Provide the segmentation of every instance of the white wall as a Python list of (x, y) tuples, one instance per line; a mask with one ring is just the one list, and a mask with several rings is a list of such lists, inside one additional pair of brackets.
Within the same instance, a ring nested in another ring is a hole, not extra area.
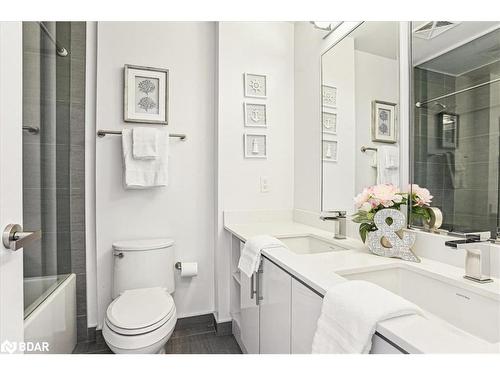
[[(362, 146), (375, 147), (382, 145), (378, 143), (371, 142), (371, 123), (372, 101), (377, 100), (395, 103), (399, 103), (399, 64), (397, 60), (392, 59), (356, 50), (355, 53), (355, 95), (356, 139), (355, 151), (354, 155), (356, 160), (355, 190), (355, 194), (361, 192), (363, 188), (372, 185), (376, 183), (376, 179), (377, 169), (371, 166), (373, 158), (373, 151), (369, 151), (362, 153), (359, 151)], [(399, 145), (399, 133), (398, 136), (398, 141), (397, 145)]]
[[(220, 22), (218, 28), (218, 162), (217, 228), (216, 261), (217, 279), (216, 308), (219, 321), (229, 320), (229, 280), (230, 240), (223, 230), (222, 214), (223, 210), (252, 210), (259, 209), (276, 210), (293, 208), (293, 172), (294, 94), (293, 76), (294, 70), (293, 24), (288, 22)], [(243, 135), (245, 131), (257, 133), (262, 132), (268, 134), (268, 159), (244, 159), (243, 154)], [(245, 128), (243, 121), (243, 104), (245, 100), (267, 103), (268, 129)], [(263, 74), (267, 74), (267, 99), (244, 98), (243, 77), (244, 72)], [(265, 193), (260, 192), (260, 177), (267, 177), (269, 182), (269, 191)]]
[(98, 27), (96, 128), (117, 130), (132, 126), (122, 121), (123, 65), (130, 64), (168, 68), (170, 73), (169, 128), (170, 132), (187, 133), (187, 142), (171, 140), (169, 165), (170, 185), (165, 188), (142, 190), (124, 190), (122, 180), (121, 137), (110, 135), (96, 141), (96, 194), (98, 327), (102, 326), (106, 308), (111, 301), (112, 273), (113, 269), (112, 242), (121, 239), (171, 237), (175, 239), (176, 260), (199, 262), (199, 275), (192, 279), (180, 279), (176, 273), (176, 291), (174, 295), (178, 316), (195, 315), (214, 311), (214, 199), (215, 81), (215, 23), (147, 22), (99, 22)]

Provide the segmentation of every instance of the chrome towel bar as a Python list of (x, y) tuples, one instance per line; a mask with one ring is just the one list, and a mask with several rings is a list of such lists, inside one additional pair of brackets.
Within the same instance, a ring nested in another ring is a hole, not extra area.
[(360, 147), (361, 152), (365, 153), (367, 151), (376, 151), (374, 152), (378, 151), (377, 148), (371, 147), (362, 146), (361, 149)]
[[(97, 136), (101, 138), (107, 135), (122, 135), (122, 131), (106, 130), (98, 130), (97, 132)], [(173, 133), (169, 134), (169, 137), (176, 138), (181, 138), (179, 139), (183, 141), (187, 138), (186, 134), (182, 134)]]

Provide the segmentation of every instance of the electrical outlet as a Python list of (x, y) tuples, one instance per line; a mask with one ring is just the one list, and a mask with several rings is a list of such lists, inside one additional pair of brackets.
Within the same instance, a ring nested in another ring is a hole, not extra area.
[(269, 182), (267, 177), (263, 176), (261, 176), (260, 179), (260, 189), (261, 193), (265, 193), (269, 192)]

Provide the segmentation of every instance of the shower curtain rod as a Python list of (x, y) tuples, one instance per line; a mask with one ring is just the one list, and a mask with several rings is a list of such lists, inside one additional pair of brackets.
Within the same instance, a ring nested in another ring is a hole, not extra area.
[(37, 22), (42, 30), (44, 31), (47, 36), (52, 42), (55, 45), (57, 54), (62, 57), (63, 57), (67, 56), (69, 52), (68, 52), (66, 48), (62, 47), (57, 41), (55, 37), (51, 34), (47, 27), (46, 27), (42, 21), (37, 21)]
[(420, 102), (415, 103), (416, 108), (420, 108), (424, 105), (428, 103), (436, 101), (468, 91), (500, 81), (500, 78), (496, 78), (498, 79), (494, 79), (487, 82), (482, 83), (466, 88), (447, 94), (437, 97)]

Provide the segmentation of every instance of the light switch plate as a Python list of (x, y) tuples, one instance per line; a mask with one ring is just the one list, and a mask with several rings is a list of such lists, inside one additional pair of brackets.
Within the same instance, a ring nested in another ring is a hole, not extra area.
[(261, 193), (265, 193), (269, 192), (269, 181), (267, 177), (263, 176), (261, 176), (260, 179), (260, 189)]

